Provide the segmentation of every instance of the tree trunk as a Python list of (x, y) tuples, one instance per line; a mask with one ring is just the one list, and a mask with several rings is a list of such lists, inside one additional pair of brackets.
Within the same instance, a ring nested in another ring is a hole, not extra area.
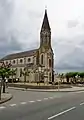
[(13, 82), (13, 74), (12, 76), (12, 84)]
[(3, 93), (5, 93), (5, 79), (3, 79)]
[(0, 87), (0, 101), (1, 99), (1, 85)]
[(26, 83), (26, 75), (24, 75), (24, 83)]
[(69, 77), (66, 77), (67, 81), (68, 84), (69, 82)]
[(2, 85), (2, 81), (1, 79), (0, 88), (0, 101), (1, 99), (1, 95)]

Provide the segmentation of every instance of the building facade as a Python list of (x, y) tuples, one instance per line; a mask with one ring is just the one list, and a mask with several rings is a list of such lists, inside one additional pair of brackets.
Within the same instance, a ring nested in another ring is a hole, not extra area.
[[(6, 65), (7, 64), (11, 63), (11, 69), (16, 69), (16, 75), (13, 77), (18, 78), (22, 81), (26, 80), (26, 82), (32, 82), (41, 81), (50, 82), (54, 81), (54, 75), (53, 71), (54, 67), (54, 55), (51, 44), (51, 30), (48, 19), (47, 14), (47, 10), (45, 10), (45, 13), (41, 29), (40, 34), (40, 47), (38, 49), (22, 52), (8, 55), (1, 59), (1, 64), (3, 61)], [(26, 76), (23, 75), (22, 73), (26, 74)], [(24, 78), (25, 76), (27, 78)]]

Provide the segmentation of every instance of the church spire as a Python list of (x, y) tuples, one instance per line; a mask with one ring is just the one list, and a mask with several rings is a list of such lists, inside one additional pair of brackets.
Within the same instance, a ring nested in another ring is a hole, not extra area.
[(45, 9), (45, 13), (42, 25), (41, 30), (41, 31), (46, 29), (47, 30), (51, 31), (50, 30), (50, 27), (47, 14), (47, 9)]

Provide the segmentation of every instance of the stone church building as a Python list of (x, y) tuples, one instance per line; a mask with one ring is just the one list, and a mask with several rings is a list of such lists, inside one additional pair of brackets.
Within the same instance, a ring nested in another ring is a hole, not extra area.
[[(6, 64), (11, 63), (11, 69), (16, 69), (16, 75), (13, 77), (18, 78), (20, 79), (18, 80), (24, 81), (24, 77), (27, 77), (25, 78), (26, 82), (35, 82), (39, 81), (50, 82), (54, 81), (54, 55), (51, 44), (51, 29), (49, 23), (47, 14), (47, 10), (45, 10), (45, 13), (41, 29), (40, 34), (40, 45), (38, 49), (30, 50), (31, 51), (26, 51), (18, 53), (10, 54), (2, 58), (0, 61), (5, 63)], [(21, 73), (28, 74), (25, 76)]]

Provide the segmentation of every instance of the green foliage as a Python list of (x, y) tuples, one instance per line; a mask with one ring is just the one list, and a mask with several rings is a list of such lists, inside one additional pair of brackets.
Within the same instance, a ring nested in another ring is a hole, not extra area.
[(4, 77), (8, 77), (10, 70), (9, 68), (0, 68), (0, 76), (4, 78)]
[(16, 75), (16, 70), (11, 70), (10, 68), (4, 67), (2, 68), (0, 68), (0, 76), (3, 78), (7, 77), (7, 78), (12, 75)]
[(14, 76), (12, 75), (16, 75), (16, 69), (14, 70), (10, 70), (9, 75)]
[(84, 72), (79, 72), (78, 75), (79, 76), (82, 78), (84, 77)]
[(84, 72), (69, 72), (65, 74), (65, 76), (71, 78), (71, 77), (74, 78), (77, 76), (80, 76), (82, 79), (84, 76)]

